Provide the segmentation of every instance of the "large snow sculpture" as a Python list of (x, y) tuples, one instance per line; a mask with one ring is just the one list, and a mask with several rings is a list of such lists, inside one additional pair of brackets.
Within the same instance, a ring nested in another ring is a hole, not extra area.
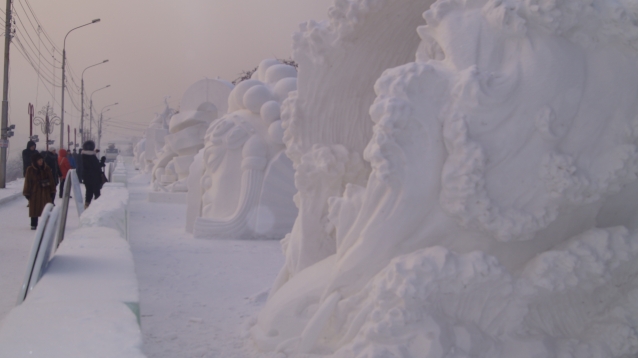
[[(293, 54), (301, 69), (298, 88), (284, 104), (282, 114), (287, 152), (296, 167), (299, 213), (291, 233), (285, 238), (284, 245), (287, 260), (273, 291), (298, 272), (335, 253), (336, 249), (335, 233), (325, 229), (331, 227), (328, 221), (328, 197), (342, 195), (348, 183), (364, 186), (371, 167), (362, 160), (364, 148), (372, 135), (372, 124), (368, 112), (375, 98), (374, 83), (385, 69), (412, 61), (420, 40), (415, 30), (423, 21), (421, 14), (429, 7), (429, 1), (413, 1), (397, 0), (372, 2), (366, 1), (340, 1), (330, 10), (330, 22), (309, 22), (301, 26), (301, 31), (294, 35)], [(388, 16), (393, 17), (392, 26), (387, 26)]]
[[(373, 168), (366, 185), (347, 184), (344, 196), (328, 198), (326, 233), (334, 232), (337, 253), (291, 275), (299, 256), (288, 250), (286, 267), (251, 333), (260, 349), (281, 351), (296, 357), (306, 353), (339, 357), (566, 357), (635, 357), (638, 353), (638, 155), (638, 14), (630, 1), (607, 1), (441, 0), (424, 14), (427, 25), (418, 28), (421, 39), (416, 62), (386, 70), (375, 84), (377, 97), (369, 112), (374, 123), (373, 134), (363, 155)], [(310, 186), (318, 171), (338, 171), (339, 165), (304, 167), (304, 161), (313, 162), (312, 150), (303, 155), (297, 170), (298, 187)], [(308, 127), (289, 127), (286, 133), (303, 145)], [(299, 238), (303, 245), (312, 246), (322, 239), (315, 234)], [(393, 2), (359, 2), (379, 9)], [(302, 117), (292, 114), (292, 124)], [(324, 78), (308, 76), (318, 83)]]
[(172, 116), (169, 123), (169, 133), (166, 137), (166, 143), (159, 155), (153, 171), (153, 190), (162, 193), (171, 192), (175, 193), (187, 192), (186, 180), (189, 174), (189, 168), (197, 152), (204, 147), (204, 134), (214, 120), (226, 113), (228, 106), (228, 97), (233, 87), (231, 83), (221, 80), (203, 79), (190, 86), (185, 92), (180, 103), (180, 111)]
[(229, 96), (229, 113), (209, 128), (206, 134), (206, 145), (203, 155), (205, 167), (201, 183), (204, 194), (202, 200), (201, 216), (194, 222), (194, 233), (196, 237), (235, 238), (253, 239), (258, 238), (282, 238), (290, 229), (298, 212), (293, 201), (295, 190), (293, 180), (294, 172), (291, 161), (284, 154), (283, 135), (280, 116), (280, 104), (296, 86), (297, 69), (274, 60), (263, 60), (251, 79), (239, 83)]

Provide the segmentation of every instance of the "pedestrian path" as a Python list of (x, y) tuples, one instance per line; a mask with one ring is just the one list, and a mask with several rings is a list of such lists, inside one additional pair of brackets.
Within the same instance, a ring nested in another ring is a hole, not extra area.
[(141, 175), (131, 178), (136, 172), (133, 168), (129, 168), (129, 230), (129, 238), (134, 259), (140, 292), (141, 324), (144, 341), (144, 353), (150, 358), (196, 357), (206, 358), (219, 357), (261, 357), (253, 348), (247, 332), (250, 321), (259, 311), (265, 302), (269, 288), (283, 264), (284, 260), (279, 241), (200, 240), (185, 232), (186, 205), (154, 203), (147, 202), (149, 183), (140, 181)]
[[(34, 232), (30, 228), (30, 220), (28, 216), (28, 209), (26, 199), (19, 197), (9, 201), (0, 202), (0, 322), (15, 305), (19, 291), (25, 274), (28, 256), (34, 241)], [(69, 233), (78, 228), (79, 222), (74, 200), (70, 200), (66, 231)], [(10, 190), (16, 191), (14, 189), (0, 189), (0, 195), (4, 195)], [(20, 197), (22, 190), (22, 180), (20, 183), (14, 184), (20, 187), (18, 192)], [(55, 203), (60, 204), (62, 200), (56, 197)]]

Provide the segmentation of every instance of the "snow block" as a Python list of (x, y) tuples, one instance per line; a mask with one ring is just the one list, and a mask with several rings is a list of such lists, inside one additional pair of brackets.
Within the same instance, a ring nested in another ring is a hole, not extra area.
[(126, 237), (127, 231), (126, 227), (127, 223), (127, 209), (129, 194), (127, 188), (111, 185), (103, 187), (102, 196), (92, 202), (88, 209), (83, 212), (80, 218), (80, 227), (108, 227), (116, 230), (124, 237)]

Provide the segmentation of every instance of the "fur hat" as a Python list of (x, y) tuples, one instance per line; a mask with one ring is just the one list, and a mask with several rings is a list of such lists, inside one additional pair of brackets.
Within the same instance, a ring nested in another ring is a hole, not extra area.
[(82, 149), (89, 151), (93, 151), (95, 148), (95, 143), (91, 140), (89, 140), (85, 142), (82, 147), (84, 148)]
[(31, 161), (34, 166), (37, 165), (37, 161), (40, 159), (43, 159), (43, 157), (40, 153), (36, 153), (31, 156)]

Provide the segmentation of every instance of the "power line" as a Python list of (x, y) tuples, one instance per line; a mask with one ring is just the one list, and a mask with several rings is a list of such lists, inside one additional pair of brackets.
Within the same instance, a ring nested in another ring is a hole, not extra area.
[[(33, 10), (28, 0), (24, 0), (29, 10), (36, 23), (41, 29), (46, 38), (52, 46), (54, 51), (58, 51), (58, 54), (62, 55), (62, 52), (55, 44), (42, 25), (37, 16)], [(19, 2), (23, 0), (18, 0)]]

